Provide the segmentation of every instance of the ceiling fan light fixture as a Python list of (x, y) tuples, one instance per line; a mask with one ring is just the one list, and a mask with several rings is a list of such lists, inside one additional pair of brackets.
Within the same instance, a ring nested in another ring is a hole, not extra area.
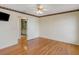
[(38, 14), (42, 14), (44, 9), (43, 5), (39, 4), (37, 5), (37, 9), (36, 13)]
[(39, 4), (37, 6), (38, 11), (39, 10), (43, 10), (44, 9), (43, 5)]
[(44, 11), (39, 10), (35, 13), (40, 14), (44, 13), (42, 12)]

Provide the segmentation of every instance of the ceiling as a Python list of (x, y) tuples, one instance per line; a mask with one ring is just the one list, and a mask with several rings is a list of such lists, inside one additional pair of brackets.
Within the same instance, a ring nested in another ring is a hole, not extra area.
[(37, 14), (36, 11), (36, 5), (38, 4), (0, 4), (0, 6), (12, 9), (23, 12), (37, 16), (42, 16), (52, 14), (63, 12), (72, 10), (79, 9), (79, 4), (41, 4), (44, 6), (45, 10), (43, 13), (44, 14)]

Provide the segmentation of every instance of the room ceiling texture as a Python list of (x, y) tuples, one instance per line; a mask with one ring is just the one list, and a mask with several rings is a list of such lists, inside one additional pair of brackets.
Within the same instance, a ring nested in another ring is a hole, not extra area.
[(42, 14), (37, 14), (36, 12), (36, 8), (37, 4), (0, 4), (0, 6), (12, 9), (26, 13), (31, 14), (37, 16), (43, 16), (51, 14), (59, 13), (67, 11), (79, 9), (79, 4), (42, 4), (45, 10), (45, 12), (44, 10)]

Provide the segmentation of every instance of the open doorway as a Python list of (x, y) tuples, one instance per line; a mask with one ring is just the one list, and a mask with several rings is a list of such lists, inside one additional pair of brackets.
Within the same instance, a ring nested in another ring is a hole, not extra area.
[(26, 19), (21, 19), (21, 35), (23, 36), (27, 36), (27, 23)]
[(23, 50), (27, 50), (27, 20), (25, 19), (21, 19), (21, 39), (20, 37), (19, 43), (21, 47)]

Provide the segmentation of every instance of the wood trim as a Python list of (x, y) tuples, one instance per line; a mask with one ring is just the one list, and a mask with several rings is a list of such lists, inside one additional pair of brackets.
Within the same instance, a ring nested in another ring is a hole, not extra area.
[(79, 9), (74, 9), (76, 10), (72, 10), (63, 12), (51, 14), (42, 16), (39, 16), (39, 18), (42, 17), (52, 16), (62, 14), (74, 12), (78, 12), (79, 10)]
[(21, 13), (23, 14), (32, 16), (40, 18), (43, 17), (52, 16), (62, 14), (74, 12), (78, 12), (79, 10), (79, 9), (72, 10), (68, 11), (62, 12), (51, 14), (46, 15), (42, 16), (36, 16), (36, 15), (23, 12), (19, 11), (9, 8), (1, 6), (0, 7), (1, 8), (7, 10), (16, 12)]
[(0, 7), (0, 8), (11, 11), (17, 12), (23, 14), (32, 16), (37, 17), (38, 17), (38, 16), (31, 14), (23, 12), (16, 10), (9, 8), (1, 6)]

